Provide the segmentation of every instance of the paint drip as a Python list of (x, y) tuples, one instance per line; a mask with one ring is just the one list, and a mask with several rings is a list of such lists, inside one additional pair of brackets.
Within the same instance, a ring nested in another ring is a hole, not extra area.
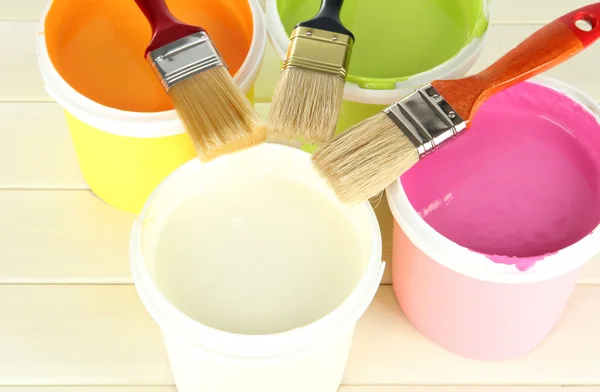
[(523, 272), (529, 269), (538, 261), (578, 241), (591, 233), (600, 222), (600, 125), (597, 119), (577, 103), (555, 90), (527, 81), (497, 94), (484, 103), (476, 115), (469, 130), (434, 153), (424, 158), (402, 176), (401, 181), (410, 202), (423, 219), (438, 232), (461, 246), (486, 255), (493, 262), (512, 265)]

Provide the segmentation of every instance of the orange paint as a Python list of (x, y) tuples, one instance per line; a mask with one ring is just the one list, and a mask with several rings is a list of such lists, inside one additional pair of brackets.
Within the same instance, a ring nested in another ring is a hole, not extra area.
[[(155, 112), (173, 109), (172, 103), (143, 56), (151, 37), (151, 30), (144, 16), (133, 0), (54, 0), (45, 23), (46, 43), (50, 57), (56, 69), (69, 85), (85, 96), (103, 105), (122, 110), (141, 112)], [(183, 22), (204, 27), (214, 41), (233, 75), (238, 71), (246, 57), (251, 44), (253, 31), (252, 15), (247, 0), (167, 0), (167, 4), (174, 15)]]

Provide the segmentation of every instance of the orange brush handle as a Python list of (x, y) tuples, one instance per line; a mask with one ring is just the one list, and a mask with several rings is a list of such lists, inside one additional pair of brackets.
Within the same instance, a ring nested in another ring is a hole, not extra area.
[[(479, 107), (485, 100), (494, 94), (547, 70), (563, 62), (583, 50), (597, 40), (600, 36), (600, 3), (595, 3), (571, 12), (545, 26), (530, 36), (524, 41), (493, 64), (479, 73), (469, 77), (453, 80), (438, 80), (431, 83), (434, 88), (439, 92), (459, 115), (468, 123), (472, 118)], [(585, 31), (576, 26), (576, 21), (585, 20), (591, 27), (590, 31)]]

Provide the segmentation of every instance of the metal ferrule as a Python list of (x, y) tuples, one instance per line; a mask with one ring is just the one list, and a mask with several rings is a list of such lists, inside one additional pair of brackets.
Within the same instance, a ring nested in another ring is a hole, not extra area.
[(167, 90), (174, 85), (207, 70), (220, 66), (225, 65), (220, 54), (208, 35), (204, 32), (198, 32), (170, 43), (149, 53), (147, 59), (162, 84), (164, 89)]
[(282, 71), (288, 68), (295, 67), (339, 75), (345, 81), (351, 54), (352, 48), (354, 42), (352, 38), (346, 35), (313, 28), (303, 27), (297, 27), (292, 33), (285, 61), (284, 60)]
[(402, 100), (383, 110), (414, 144), (421, 157), (434, 150), (442, 144), (455, 136), (466, 128), (466, 123), (436, 90), (430, 85), (426, 85)]

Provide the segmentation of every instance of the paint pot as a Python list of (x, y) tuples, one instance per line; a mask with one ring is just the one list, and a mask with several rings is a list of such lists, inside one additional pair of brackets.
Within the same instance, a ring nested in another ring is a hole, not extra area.
[(192, 160), (173, 172), (153, 192), (132, 229), (130, 248), (131, 266), (136, 289), (146, 309), (160, 326), (177, 389), (181, 392), (258, 390), (266, 392), (335, 392), (341, 383), (352, 341), (355, 325), (374, 297), (382, 278), (384, 264), (381, 260), (381, 238), (376, 216), (368, 202), (351, 208), (343, 205), (311, 166), (309, 154), (295, 148), (277, 144), (265, 143), (258, 146), (220, 157), (208, 163)]
[[(108, 0), (100, 2), (88, 0), (80, 1), (55, 0), (48, 3), (43, 14), (37, 38), (37, 51), (39, 66), (47, 91), (65, 111), (67, 121), (83, 176), (93, 192), (108, 204), (123, 210), (138, 213), (152, 190), (173, 170), (195, 156), (193, 145), (162, 87), (143, 58), (144, 51), (151, 38), (150, 26), (133, 1)], [(209, 31), (227, 63), (236, 83), (249, 98), (253, 100), (253, 86), (263, 58), (266, 41), (266, 23), (257, 0), (202, 0), (168, 0), (168, 5), (175, 16), (187, 23), (200, 24)]]
[(503, 360), (523, 355), (541, 344), (557, 324), (575, 287), (582, 266), (600, 252), (600, 110), (593, 100), (569, 85), (552, 79), (538, 77), (497, 94), (484, 103), (467, 132), (419, 162), (386, 190), (387, 198), (395, 220), (393, 239), (393, 282), (395, 295), (406, 316), (419, 331), (443, 348), (463, 356), (484, 360)]
[[(487, 35), (489, 16), (489, 0), (345, 0), (340, 17), (344, 25), (357, 37), (352, 52), (336, 134), (369, 117), (432, 80), (463, 77), (478, 59)], [(267, 26), (269, 37), (281, 61), (285, 59), (290, 35), (296, 24), (313, 17), (319, 9), (320, 0), (266, 0)], [(315, 149), (314, 145), (305, 144), (303, 148), (311, 153)]]

